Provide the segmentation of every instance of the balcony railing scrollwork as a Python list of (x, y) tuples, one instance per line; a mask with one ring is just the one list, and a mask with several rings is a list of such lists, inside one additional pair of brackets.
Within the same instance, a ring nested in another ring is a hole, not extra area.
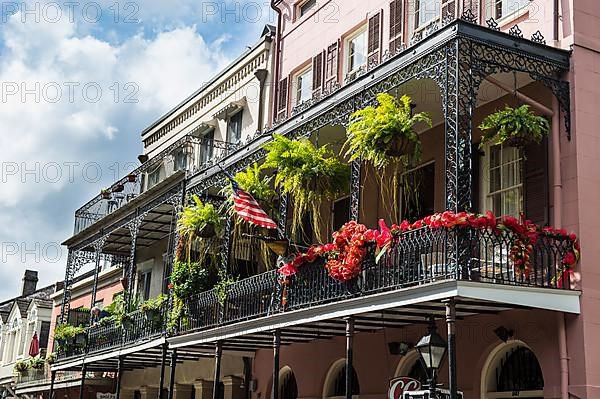
[(167, 177), (180, 170), (184, 172), (189, 176), (214, 164), (235, 151), (239, 145), (208, 138), (187, 135), (167, 147), (158, 154), (146, 161), (134, 170), (89, 201), (75, 212), (75, 219), (74, 234), (79, 233), (104, 217), (119, 209), (138, 196), (144, 191), (156, 184), (158, 180)]

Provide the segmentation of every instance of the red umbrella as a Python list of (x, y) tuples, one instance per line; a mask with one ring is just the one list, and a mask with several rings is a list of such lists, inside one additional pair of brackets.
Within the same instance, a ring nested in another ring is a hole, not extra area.
[(40, 352), (39, 342), (37, 334), (37, 332), (34, 332), (34, 334), (32, 338), (29, 350), (29, 355), (32, 357), (36, 357)]

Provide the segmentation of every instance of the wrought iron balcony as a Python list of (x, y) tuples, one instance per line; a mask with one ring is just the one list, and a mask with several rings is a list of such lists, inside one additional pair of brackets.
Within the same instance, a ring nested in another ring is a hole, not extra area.
[(222, 159), (236, 150), (239, 145), (221, 141), (187, 135), (166, 148), (154, 157), (146, 161), (140, 166), (89, 201), (75, 212), (75, 219), (74, 234), (77, 234), (101, 219), (124, 206), (142, 193), (178, 171), (182, 171), (189, 176), (215, 164)]
[(229, 287), (226, 298), (219, 298), (218, 291), (214, 289), (194, 295), (186, 301), (190, 321), (180, 325), (179, 334), (212, 328), (241, 321), (263, 317), (276, 313), (301, 309), (347, 299), (368, 296), (378, 293), (447, 280), (473, 281), (505, 286), (539, 287), (570, 290), (569, 275), (560, 276), (560, 264), (568, 249), (569, 242), (560, 238), (540, 237), (534, 247), (531, 256), (530, 271), (526, 274), (519, 271), (510, 256), (513, 238), (508, 231), (497, 232), (472, 228), (448, 229), (431, 229), (427, 227), (404, 233), (396, 239), (390, 251), (376, 262), (373, 249), (369, 252), (364, 262), (359, 277), (349, 282), (338, 282), (329, 276), (321, 260), (302, 266), (296, 275), (283, 280), (276, 271), (269, 271), (237, 282)]

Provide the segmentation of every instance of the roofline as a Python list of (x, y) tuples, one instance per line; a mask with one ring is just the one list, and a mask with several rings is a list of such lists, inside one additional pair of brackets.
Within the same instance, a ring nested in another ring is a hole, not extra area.
[[(163, 115), (149, 126), (142, 131), (141, 136), (143, 137), (165, 120), (174, 114), (195, 97), (201, 93), (222, 77), (247, 56), (261, 46), (264, 42), (271, 41), (271, 36), (266, 32), (264, 31), (258, 42), (253, 46), (245, 51), (202, 86), (173, 108)], [(274, 31), (275, 28), (268, 24), (264, 27), (272, 27), (268, 32)]]

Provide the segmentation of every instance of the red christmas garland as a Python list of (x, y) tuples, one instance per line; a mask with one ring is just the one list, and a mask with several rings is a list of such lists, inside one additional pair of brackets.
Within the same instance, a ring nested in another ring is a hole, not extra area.
[(509, 255), (514, 264), (516, 274), (528, 278), (531, 271), (531, 257), (534, 246), (541, 236), (569, 240), (569, 249), (562, 259), (560, 268), (556, 277), (557, 286), (561, 288), (580, 258), (580, 246), (575, 233), (567, 234), (566, 230), (550, 227), (540, 228), (530, 221), (507, 216), (497, 219), (490, 210), (484, 214), (477, 214), (466, 212), (455, 213), (447, 211), (428, 216), (413, 223), (404, 220), (400, 225), (394, 224), (388, 229), (383, 219), (379, 219), (379, 229), (368, 229), (362, 224), (352, 221), (348, 222), (333, 234), (333, 242), (329, 244), (313, 246), (305, 253), (300, 253), (290, 262), (278, 270), (285, 277), (295, 274), (303, 264), (313, 262), (320, 256), (326, 260), (325, 267), (331, 277), (338, 281), (342, 282), (354, 279), (360, 274), (367, 244), (376, 244), (377, 259), (389, 250), (394, 239), (405, 232), (426, 227), (433, 229), (445, 228), (449, 229), (467, 227), (493, 231), (498, 234), (503, 231), (512, 232), (514, 236)]

